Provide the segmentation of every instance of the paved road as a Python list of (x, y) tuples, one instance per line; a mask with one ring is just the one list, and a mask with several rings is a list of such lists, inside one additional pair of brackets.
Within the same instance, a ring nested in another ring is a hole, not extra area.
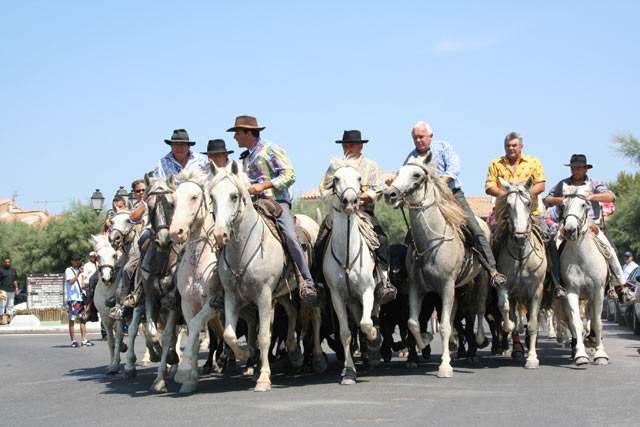
[(440, 379), (436, 377), (440, 351), (438, 342), (434, 343), (434, 357), (410, 372), (397, 357), (389, 364), (379, 366), (369, 373), (359, 373), (358, 384), (351, 386), (338, 386), (339, 364), (332, 356), (329, 371), (322, 376), (308, 375), (292, 376), (282, 372), (273, 373), (273, 391), (261, 394), (252, 392), (253, 380), (242, 376), (238, 367), (224, 375), (215, 374), (202, 378), (198, 393), (191, 395), (179, 395), (177, 384), (170, 382), (168, 394), (154, 395), (147, 392), (155, 376), (155, 368), (138, 368), (138, 378), (131, 380), (104, 374), (108, 354), (105, 342), (97, 341), (95, 347), (74, 349), (68, 348), (68, 337), (61, 335), (16, 335), (0, 337), (0, 424), (4, 426), (104, 426), (246, 425), (251, 426), (400, 424), (404, 425), (511, 426), (637, 426), (640, 422), (640, 340), (627, 329), (605, 321), (605, 346), (610, 358), (609, 366), (590, 365), (585, 369), (578, 369), (569, 362), (569, 350), (541, 336), (539, 352), (541, 367), (538, 371), (526, 371), (506, 357), (491, 356), (486, 350), (480, 351), (481, 364), (472, 368), (463, 361), (454, 361), (454, 378)]

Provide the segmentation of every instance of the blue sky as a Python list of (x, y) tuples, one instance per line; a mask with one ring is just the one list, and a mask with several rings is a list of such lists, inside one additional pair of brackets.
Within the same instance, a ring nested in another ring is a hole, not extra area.
[(240, 154), (232, 135), (224, 132), (239, 114), (255, 115), (266, 128), (262, 135), (287, 149), (297, 173), (294, 194), (299, 195), (318, 185), (332, 155), (342, 155), (336, 141), (345, 129), (359, 129), (369, 141), (363, 154), (377, 161), (383, 171), (396, 170), (413, 146), (409, 130), (418, 119), (431, 123), (436, 138), (452, 142), (461, 159), (463, 187), (467, 195), (483, 195), (487, 168), (491, 159), (503, 155), (503, 137), (513, 129), (524, 136), (524, 152), (540, 157), (548, 180), (547, 188), (568, 174), (567, 164), (571, 153), (585, 153), (593, 164), (592, 177), (612, 181), (620, 170), (633, 171), (632, 165), (612, 150), (611, 135), (620, 130), (640, 135), (640, 113), (638, 2), (400, 2), (297, 2), (31, 1), (1, 2), (0, 53), (0, 142), (1, 146), (0, 199), (18, 192), (17, 204), (28, 209), (42, 208), (39, 199), (64, 201), (48, 207), (57, 214), (73, 199), (87, 200), (97, 187), (110, 199), (121, 184), (125, 187), (151, 169), (168, 150), (163, 141), (177, 128), (187, 128), (197, 151), (204, 151), (207, 140), (221, 137)]

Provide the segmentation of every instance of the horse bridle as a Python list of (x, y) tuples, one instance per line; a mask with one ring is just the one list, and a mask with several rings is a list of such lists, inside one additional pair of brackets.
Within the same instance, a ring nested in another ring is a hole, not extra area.
[(193, 219), (195, 219), (198, 215), (200, 211), (204, 208), (204, 213), (203, 217), (206, 216), (207, 212), (205, 204), (206, 193), (203, 185), (197, 182), (192, 180), (188, 180), (181, 183), (181, 184), (190, 183), (194, 184), (195, 185), (200, 189), (201, 193), (200, 203), (198, 208), (193, 215), (191, 222), (192, 225), (193, 223)]
[[(578, 235), (582, 234), (587, 228), (588, 213), (588, 209), (583, 209), (583, 213), (581, 217), (575, 214), (571, 213), (563, 214), (561, 219), (564, 224), (567, 218), (571, 217), (575, 217), (578, 221)], [(574, 198), (578, 198), (584, 200), (582, 201), (587, 201), (587, 197), (576, 193), (564, 196), (565, 200), (567, 200), (567, 204)], [(566, 211), (569, 210), (566, 208), (562, 208)]]
[[(153, 231), (156, 233), (164, 229), (169, 229), (170, 227), (167, 223), (166, 216), (166, 212), (168, 209), (168, 203), (166, 197), (167, 194), (173, 194), (173, 191), (168, 191), (164, 190), (162, 191), (157, 191), (148, 193), (148, 199), (152, 196), (164, 196), (162, 197), (156, 197), (157, 199), (154, 208), (149, 210), (149, 216), (150, 222), (153, 227)], [(161, 224), (156, 226), (155, 221), (157, 215), (156, 211), (158, 202), (160, 202), (163, 207), (162, 211), (163, 215), (162, 215), (164, 222)]]
[[(531, 232), (532, 226), (531, 216), (529, 215), (527, 222), (527, 226), (525, 231), (520, 232), (516, 232), (513, 224), (513, 220), (509, 214), (509, 233), (515, 236), (521, 236), (525, 239), (528, 238)], [(527, 196), (524, 192), (520, 191), (514, 191), (518, 199), (527, 201), (531, 204), (531, 198)]]
[[(105, 284), (110, 285), (111, 281), (107, 284), (104, 280), (103, 268), (107, 268), (111, 269), (112, 275), (113, 277), (115, 274), (115, 266), (111, 264), (102, 264), (98, 263), (98, 269), (100, 277), (100, 278)], [(98, 256), (98, 261), (100, 258), (100, 256)]]
[[(407, 166), (413, 166), (417, 167), (425, 173), (420, 178), (409, 186), (403, 191), (396, 186), (392, 183), (388, 188), (394, 188), (399, 194), (400, 206), (407, 206), (408, 209), (427, 209), (435, 205), (435, 200), (431, 204), (425, 205), (424, 202), (427, 196), (427, 180), (429, 176), (429, 171), (423, 165), (410, 163), (412, 164), (407, 164)], [(421, 186), (425, 186), (425, 193), (422, 199), (419, 203), (415, 204), (411, 204), (407, 199), (407, 195), (415, 191)]]
[[(333, 196), (338, 198), (339, 201), (342, 201), (344, 196), (347, 191), (351, 190), (358, 196), (358, 200), (355, 208), (359, 210), (359, 195), (361, 191), (352, 186), (347, 187), (339, 194), (336, 193), (335, 182), (332, 185), (332, 192)], [(352, 166), (340, 166), (333, 171), (335, 181), (335, 172), (342, 168), (349, 168), (356, 169)], [(338, 207), (333, 204), (333, 209), (340, 212), (344, 212), (341, 207)]]
[[(134, 227), (132, 226), (127, 233), (125, 233), (121, 230), (115, 227), (112, 227), (112, 232), (116, 232), (120, 234), (122, 236), (122, 240), (123, 244), (124, 244), (128, 235), (133, 231)], [(114, 218), (119, 215), (130, 215), (130, 212), (126, 211), (120, 211), (115, 214), (112, 218)]]

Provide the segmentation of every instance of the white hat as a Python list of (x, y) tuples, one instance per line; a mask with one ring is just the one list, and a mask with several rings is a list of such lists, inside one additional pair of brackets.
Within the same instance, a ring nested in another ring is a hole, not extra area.
[(89, 257), (93, 256), (97, 256), (97, 253), (95, 251), (91, 251), (89, 254)]

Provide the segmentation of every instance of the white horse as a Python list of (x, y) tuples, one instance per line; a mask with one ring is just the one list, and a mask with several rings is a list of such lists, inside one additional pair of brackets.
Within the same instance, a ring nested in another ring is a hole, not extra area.
[(607, 261), (598, 247), (604, 245), (593, 232), (589, 230), (589, 223), (588, 212), (590, 202), (586, 200), (590, 193), (589, 185), (577, 186), (571, 186), (563, 184), (563, 192), (562, 215), (561, 219), (564, 229), (565, 246), (560, 256), (560, 270), (563, 283), (567, 291), (567, 296), (563, 306), (573, 338), (576, 342), (575, 347), (574, 363), (579, 366), (589, 364), (589, 358), (585, 350), (583, 335), (583, 324), (580, 314), (580, 300), (587, 300), (586, 314), (590, 318), (595, 348), (594, 363), (598, 365), (608, 365), (608, 357), (604, 350), (601, 334), (602, 330), (601, 314), (608, 270)]
[[(294, 367), (302, 366), (303, 358), (295, 336), (295, 328), (297, 317), (297, 308), (291, 297), (297, 286), (292, 266), (285, 267), (286, 255), (281, 244), (269, 230), (267, 225), (254, 208), (248, 190), (250, 184), (245, 174), (239, 171), (238, 164), (234, 160), (230, 170), (218, 168), (210, 162), (213, 179), (208, 185), (208, 191), (213, 201), (213, 213), (216, 220), (214, 235), (218, 244), (222, 247), (219, 266), (219, 276), (225, 290), (225, 324), (224, 339), (239, 359), (249, 359), (252, 355), (252, 348), (239, 345), (235, 330), (240, 309), (250, 303), (254, 303), (258, 306), (259, 322), (258, 345), (260, 350), (261, 368), (255, 391), (266, 391), (271, 389), (269, 357), (269, 349), (271, 338), (271, 321), (273, 313), (272, 302), (274, 298), (285, 308), (289, 321), (286, 345), (290, 361)], [(321, 365), (325, 360), (317, 339), (318, 346), (314, 348), (313, 356)]]
[(174, 194), (175, 210), (169, 231), (174, 243), (184, 244), (181, 257), (176, 272), (176, 284), (180, 295), (182, 312), (189, 331), (189, 338), (174, 380), (182, 384), (180, 393), (188, 393), (196, 390), (198, 379), (197, 361), (199, 346), (199, 335), (204, 321), (194, 318), (208, 303), (215, 291), (220, 285), (217, 270), (217, 256), (213, 232), (214, 221), (210, 211), (211, 199), (205, 188), (208, 182), (208, 176), (199, 169), (194, 170), (181, 172), (178, 178), (180, 183)]
[[(376, 281), (374, 277), (375, 259), (359, 229), (360, 218), (357, 214), (361, 191), (361, 178), (358, 167), (357, 161), (332, 158), (326, 182), (332, 182), (332, 194), (331, 201), (333, 212), (333, 226), (323, 261), (323, 273), (329, 288), (333, 307), (339, 321), (340, 337), (345, 357), (341, 384), (356, 384), (356, 368), (350, 351), (351, 333), (349, 326), (349, 313), (367, 338), (370, 352), (377, 352), (381, 348), (382, 338), (372, 320), (372, 313), (379, 312), (379, 305), (374, 296)], [(373, 358), (370, 362), (374, 364), (378, 361)]]
[(496, 250), (498, 270), (507, 276), (507, 286), (498, 288), (498, 306), (502, 315), (502, 330), (508, 333), (514, 332), (514, 341), (512, 355), (517, 361), (524, 357), (515, 322), (525, 325), (518, 306), (526, 307), (528, 317), (527, 328), (529, 336), (529, 351), (525, 364), (525, 369), (539, 369), (539, 361), (537, 357), (536, 346), (538, 330), (538, 319), (544, 288), (544, 281), (547, 269), (547, 258), (544, 243), (539, 232), (532, 225), (532, 196), (530, 192), (534, 179), (530, 177), (526, 182), (507, 183), (500, 177), (500, 181), (507, 194), (498, 198), (496, 202), (496, 237), (501, 242)]
[[(475, 310), (478, 328), (476, 335), (476, 343), (483, 343), (485, 338), (482, 326), (486, 304), (487, 286), (488, 278), (475, 254), (470, 265), (465, 266), (465, 247), (461, 228), (466, 222), (466, 214), (456, 203), (450, 189), (436, 174), (430, 163), (432, 158), (431, 152), (424, 160), (413, 158), (399, 170), (397, 177), (391, 186), (384, 191), (386, 201), (396, 207), (403, 205), (408, 206), (413, 243), (409, 248), (407, 255), (407, 269), (409, 276), (409, 297), (410, 311), (408, 326), (421, 350), (432, 341), (432, 334), (420, 330), (419, 314), (424, 295), (431, 289), (440, 295), (442, 302), (440, 332), (443, 344), (442, 360), (438, 372), (438, 377), (449, 377), (453, 375), (449, 346), (455, 314), (455, 288), (468, 284), (475, 279), (475, 284), (479, 289)], [(477, 221), (489, 237), (489, 229), (483, 221)]]
[(119, 372), (120, 358), (120, 350), (121, 340), (114, 340), (114, 328), (115, 320), (109, 317), (109, 309), (105, 304), (106, 299), (113, 297), (115, 294), (115, 287), (112, 282), (115, 278), (115, 273), (116, 251), (111, 245), (107, 237), (103, 235), (93, 235), (91, 238), (92, 247), (97, 254), (98, 273), (99, 277), (94, 293), (93, 301), (95, 306), (99, 313), (107, 334), (107, 343), (110, 353), (110, 365), (107, 367), (106, 374), (116, 374)]

